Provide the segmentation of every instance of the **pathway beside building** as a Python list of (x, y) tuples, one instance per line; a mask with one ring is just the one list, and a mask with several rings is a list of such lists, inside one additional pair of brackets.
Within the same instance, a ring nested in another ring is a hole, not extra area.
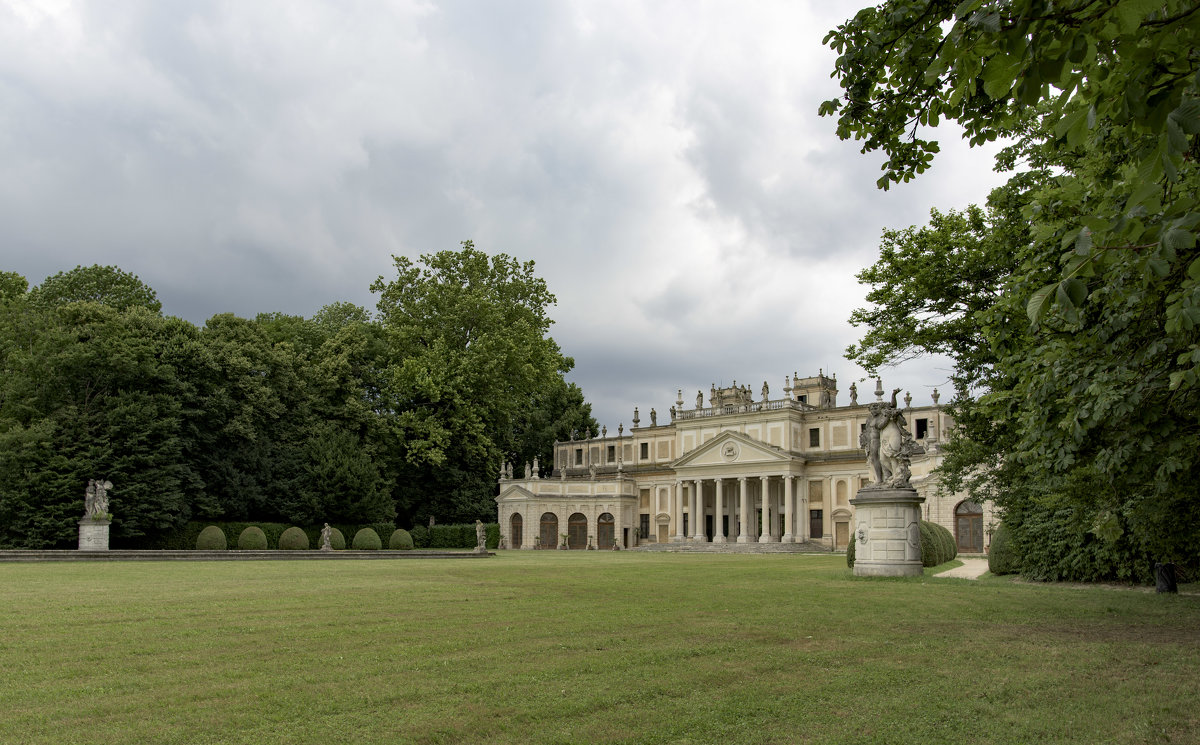
[(932, 576), (943, 578), (963, 578), (972, 580), (977, 579), (988, 570), (988, 563), (986, 559), (982, 558), (962, 558), (963, 565), (937, 574)]

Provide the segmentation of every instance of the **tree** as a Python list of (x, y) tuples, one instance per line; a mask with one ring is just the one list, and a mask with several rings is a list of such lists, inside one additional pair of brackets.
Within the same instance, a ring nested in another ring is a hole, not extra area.
[(397, 277), (389, 282), (380, 277), (371, 287), (379, 294), (378, 313), (389, 347), (381, 404), (397, 452), (403, 453), (402, 473), (398, 473), (398, 509), (407, 519), (432, 513), (440, 519), (466, 520), (494, 514), (492, 498), (498, 466), (514, 424), (540, 393), (573, 365), (548, 334), (551, 322), (546, 309), (556, 301), (543, 280), (535, 275), (533, 262), (521, 263), (505, 255), (488, 256), (466, 240), (460, 250), (420, 256), (420, 264), (405, 257), (394, 257)]
[(154, 290), (143, 283), (137, 276), (113, 266), (94, 265), (90, 267), (78, 266), (72, 270), (58, 273), (48, 278), (30, 293), (30, 302), (37, 306), (53, 306), (74, 302), (89, 301), (104, 304), (121, 311), (134, 307), (142, 307), (153, 313), (161, 313), (161, 305)]
[[(938, 146), (918, 134), (941, 119), (958, 120), (973, 143), (1011, 137), (997, 167), (1015, 172), (1006, 187), (993, 193), (988, 212), (936, 214), (927, 228), (886, 233), (881, 261), (859, 277), (874, 287), (870, 297), (876, 307), (855, 312), (854, 321), (876, 324), (850, 354), (871, 368), (923, 351), (948, 352), (955, 360), (957, 435), (950, 446), (946, 475), (1001, 505), (1028, 574), (1044, 578), (1145, 577), (1151, 559), (1197, 562), (1200, 536), (1198, 388), (1200, 364), (1200, 261), (1193, 252), (1200, 194), (1200, 103), (1198, 93), (1200, 10), (1194, 3), (1132, 0), (1118, 3), (973, 0), (960, 3), (895, 0), (864, 10), (826, 38), (841, 54), (835, 67), (846, 97), (822, 104), (822, 114), (839, 116), (838, 133), (863, 140), (863, 152), (882, 151), (888, 156), (879, 185), (908, 180), (928, 167)], [(962, 284), (946, 282), (930, 269), (939, 262), (962, 274)]]

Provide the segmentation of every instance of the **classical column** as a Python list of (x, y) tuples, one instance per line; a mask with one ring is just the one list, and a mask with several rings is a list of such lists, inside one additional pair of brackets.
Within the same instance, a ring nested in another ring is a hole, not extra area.
[(692, 539), (696, 542), (706, 542), (707, 540), (703, 527), (703, 503), (703, 482), (700, 480), (695, 480), (695, 493), (693, 501), (693, 507), (690, 519), (691, 523)]
[(683, 532), (683, 504), (684, 482), (678, 479), (674, 486), (674, 511), (675, 531), (671, 540), (674, 542), (681, 542), (685, 540)]
[(739, 534), (737, 538), (737, 543), (747, 543), (751, 542), (751, 538), (748, 532), (750, 521), (749, 501), (747, 491), (747, 478), (743, 476), (738, 478), (739, 483), (740, 517)]
[(793, 503), (794, 501), (794, 476), (787, 474), (784, 478), (784, 499), (785, 521), (785, 531), (781, 542), (790, 543), (795, 542), (794, 528), (795, 528)]
[(715, 503), (714, 526), (714, 535), (713, 542), (722, 544), (726, 542), (726, 538), (723, 525), (724, 508), (723, 495), (723, 479), (717, 478), (715, 482)]
[(772, 542), (770, 514), (769, 475), (760, 477), (762, 497), (761, 531), (758, 541), (760, 543)]
[(808, 481), (807, 477), (802, 477), (801, 483), (800, 500), (800, 526), (801, 540), (806, 543), (810, 538), (810, 521), (808, 491)]

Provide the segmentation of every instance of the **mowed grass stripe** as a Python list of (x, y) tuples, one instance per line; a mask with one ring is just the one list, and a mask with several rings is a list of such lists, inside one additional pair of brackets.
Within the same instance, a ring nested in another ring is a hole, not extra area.
[(690, 555), (582, 552), (507, 552), (485, 561), (144, 563), (1, 565), (0, 650), (0, 741), (39, 743), (261, 743), (313, 741), (369, 743), (566, 742), (863, 743), (996, 742), (1193, 742), (1200, 723), (1200, 598), (1100, 589), (1081, 590), (1004, 581), (865, 580), (851, 577), (841, 557), (790, 555)]

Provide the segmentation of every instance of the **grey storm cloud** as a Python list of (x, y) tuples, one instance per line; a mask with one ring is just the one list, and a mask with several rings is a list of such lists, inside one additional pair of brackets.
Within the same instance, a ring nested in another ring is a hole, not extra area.
[[(1000, 178), (988, 171), (988, 153), (968, 150), (948, 131), (933, 172), (884, 194), (874, 188), (880, 161), (835, 138), (833, 121), (815, 115), (820, 101), (838, 93), (829, 73), (835, 54), (819, 45), (823, 34), (855, 9), (817, 2), (466, 2), (337, 3), (321, 0), (241, 2), (12, 0), (0, 5), (0, 234), (6, 265), (34, 282), (77, 264), (116, 264), (154, 286), (167, 312), (200, 323), (218, 312), (311, 314), (337, 300), (374, 307), (370, 282), (392, 272), (392, 256), (437, 252), (470, 238), (483, 249), (533, 261), (556, 295), (554, 337), (577, 364), (572, 375), (608, 427), (629, 419), (634, 404), (665, 414), (677, 391), (734, 380), (779, 391), (786, 373), (838, 372), (844, 388), (861, 373), (840, 357), (855, 335), (845, 319), (865, 296), (853, 274), (873, 260), (881, 229), (925, 222), (930, 207), (952, 208), (983, 200)], [(945, 377), (945, 361), (922, 360), (894, 373), (920, 399)]]

